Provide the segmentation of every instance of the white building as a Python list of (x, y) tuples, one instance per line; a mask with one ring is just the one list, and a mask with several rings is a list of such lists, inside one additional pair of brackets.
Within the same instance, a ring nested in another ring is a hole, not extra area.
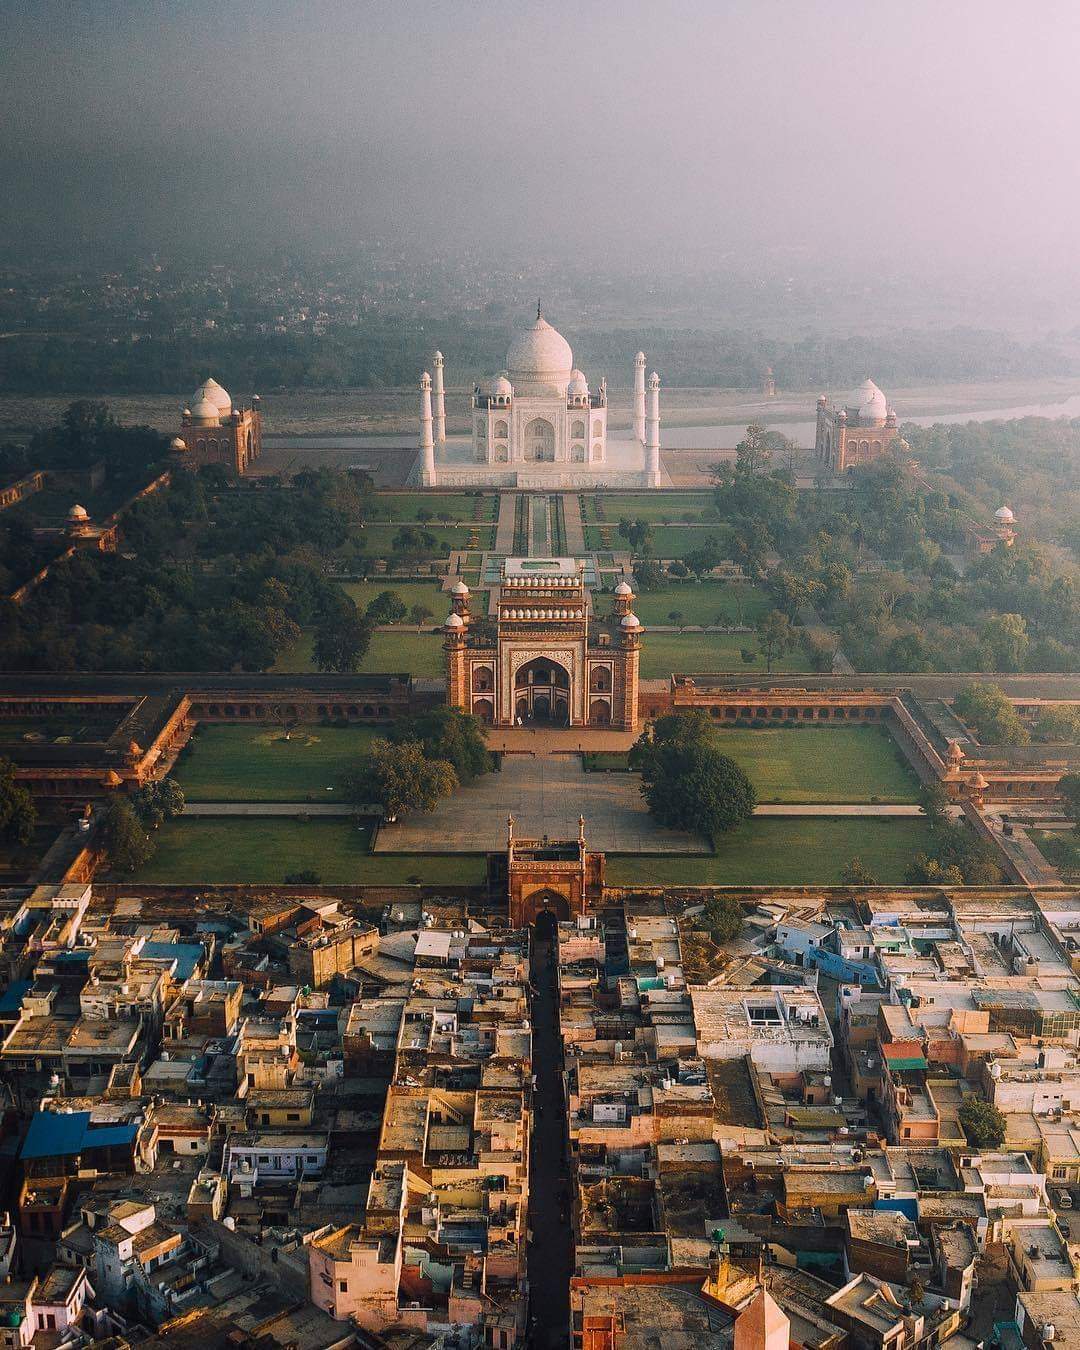
[(415, 480), (428, 486), (479, 484), (510, 487), (660, 486), (659, 376), (653, 373), (646, 382), (644, 353), (637, 353), (634, 366), (633, 432), (614, 437), (609, 434), (606, 379), (602, 378), (593, 386), (573, 361), (571, 345), (543, 316), (538, 304), (536, 321), (513, 338), (507, 352), (505, 369), (473, 388), (470, 404), (471, 424), (469, 438), (447, 438), (443, 353), (433, 354), (434, 381), (426, 371), (420, 381), (420, 451)]

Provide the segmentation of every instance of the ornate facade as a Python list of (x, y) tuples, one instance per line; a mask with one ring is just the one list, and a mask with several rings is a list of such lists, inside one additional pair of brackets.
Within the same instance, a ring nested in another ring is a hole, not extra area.
[(194, 469), (210, 464), (221, 464), (233, 475), (242, 476), (261, 453), (261, 414), (258, 395), (254, 396), (250, 407), (235, 407), (230, 394), (212, 378), (205, 381), (193, 394), (190, 406), (183, 410), (180, 431), (170, 444), (176, 459), (186, 467)]
[(888, 405), (885, 394), (868, 378), (850, 397), (846, 405), (837, 409), (831, 406), (826, 396), (822, 395), (818, 398), (815, 452), (820, 463), (837, 473), (844, 473), (857, 465), (873, 463), (884, 455), (899, 436), (896, 414)]
[(613, 618), (603, 623), (593, 614), (591, 594), (584, 581), (581, 564), (572, 559), (507, 558), (495, 600), (495, 635), (490, 637), (471, 631), (470, 592), (464, 582), (458, 582), (452, 593), (452, 611), (446, 622), (447, 702), (475, 715), (487, 724), (506, 728), (518, 725), (591, 726), (633, 731), (638, 729), (638, 677), (641, 625), (631, 610), (633, 591), (624, 581), (616, 590)]
[(473, 388), (469, 442), (449, 445), (446, 430), (444, 359), (440, 351), (433, 355), (434, 378), (426, 371), (420, 381), (420, 442), (415, 481), (424, 486), (487, 482), (499, 486), (583, 486), (596, 483), (654, 487), (661, 486), (659, 376), (653, 372), (646, 383), (644, 354), (636, 353), (634, 369), (633, 436), (609, 439), (607, 386), (604, 378), (592, 389), (584, 373), (574, 366), (572, 349), (566, 339), (544, 318), (538, 304), (535, 322), (511, 339), (503, 371)]

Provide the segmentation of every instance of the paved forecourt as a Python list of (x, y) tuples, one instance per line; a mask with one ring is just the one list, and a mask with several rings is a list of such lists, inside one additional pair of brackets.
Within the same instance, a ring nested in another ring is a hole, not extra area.
[(401, 822), (380, 828), (375, 851), (433, 853), (495, 851), (505, 848), (507, 813), (514, 813), (517, 834), (522, 837), (577, 838), (579, 814), (586, 817), (586, 837), (590, 848), (619, 853), (701, 853), (709, 844), (693, 834), (664, 829), (652, 820), (641, 797), (637, 774), (585, 774), (580, 758), (575, 755), (506, 755), (501, 772), (489, 774), (443, 801), (432, 814), (410, 816)]

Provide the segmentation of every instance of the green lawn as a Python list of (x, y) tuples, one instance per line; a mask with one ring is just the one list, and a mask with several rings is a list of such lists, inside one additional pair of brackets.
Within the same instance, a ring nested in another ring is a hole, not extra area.
[(492, 521), (497, 517), (498, 495), (493, 493), (486, 493), (478, 499), (463, 493), (393, 492), (379, 492), (374, 498), (375, 518), (396, 522), (416, 522), (418, 512), (427, 511), (436, 519), (445, 513), (454, 521), (474, 523), (475, 502), (480, 501), (479, 519), (483, 521)]
[[(757, 652), (757, 634), (649, 633), (647, 626), (641, 641), (640, 675), (644, 678), (665, 678), (672, 673), (699, 674), (733, 671), (750, 674), (765, 674), (765, 661)], [(774, 673), (807, 670), (806, 657), (798, 645), (794, 650), (773, 665)], [(754, 661), (745, 664), (741, 656), (741, 648), (754, 652)]]
[[(440, 583), (426, 580), (406, 581), (395, 579), (376, 580), (371, 581), (342, 583), (342, 587), (362, 612), (373, 599), (384, 591), (391, 591), (399, 597), (408, 609), (417, 604), (422, 605), (430, 610), (436, 622), (443, 621), (449, 611), (450, 597), (442, 588)], [(408, 626), (408, 619), (402, 621), (402, 626)]]
[[(718, 542), (722, 558), (731, 558), (731, 532), (727, 524), (719, 523), (705, 527), (677, 525), (657, 525), (653, 527), (650, 536), (652, 554), (658, 558), (681, 558), (712, 538)], [(586, 548), (593, 551), (608, 547), (616, 551), (628, 551), (629, 545), (617, 531), (618, 519), (604, 523), (611, 528), (609, 538), (605, 542), (598, 525), (585, 525)]]
[(1028, 835), (1049, 864), (1058, 870), (1062, 880), (1067, 883), (1080, 882), (1080, 839), (1071, 831), (1033, 831)]
[(300, 726), (287, 739), (277, 726), (222, 725), (206, 724), (199, 727), (174, 772), (189, 801), (238, 801), (333, 802), (340, 799), (339, 779), (344, 771), (363, 754), (378, 731), (371, 728)]
[(589, 524), (597, 522), (597, 505), (602, 500), (604, 512), (603, 523), (617, 525), (620, 518), (643, 519), (653, 523), (678, 522), (688, 516), (697, 520), (703, 510), (713, 505), (713, 492), (706, 491), (692, 492), (585, 494), (585, 519)]
[[(781, 729), (752, 729), (718, 726), (722, 735), (722, 749), (743, 767), (757, 790), (759, 803), (845, 804), (879, 802), (888, 804), (917, 802), (920, 784), (893, 738), (881, 727)], [(627, 756), (614, 751), (586, 755), (586, 767), (591, 771), (627, 771)]]
[[(405, 673), (420, 677), (441, 676), (444, 672), (443, 638), (441, 633), (417, 633), (404, 627), (399, 631), (373, 633), (368, 651), (359, 668), (360, 673), (398, 674)], [(304, 633), (296, 644), (282, 653), (272, 667), (273, 673), (304, 673), (314, 669), (311, 653), (313, 639), (311, 633)]]
[[(472, 541), (481, 551), (493, 548), (495, 529), (491, 523), (444, 525), (432, 523), (412, 527), (433, 536), (433, 543), (421, 551), (421, 556), (434, 559), (445, 557), (453, 550), (465, 549)], [(357, 529), (353, 537), (362, 544), (364, 555), (373, 558), (390, 558), (394, 552), (394, 540), (402, 525), (376, 522)]]
[(697, 856), (675, 855), (654, 856), (608, 855), (605, 877), (610, 885), (654, 884), (659, 885), (816, 885), (839, 884), (844, 866), (857, 855), (880, 884), (900, 883), (913, 854), (927, 849), (929, 838), (927, 822), (920, 818), (795, 818), (757, 817), (719, 840), (714, 854)]
[[(644, 625), (670, 625), (669, 615), (674, 611), (682, 614), (684, 624), (698, 625), (727, 624), (753, 624), (773, 606), (765, 590), (752, 585), (734, 585), (717, 582), (673, 582), (662, 590), (639, 594), (634, 601), (634, 611)], [(611, 596), (596, 596), (598, 606), (604, 611), (611, 609)]]
[(315, 819), (306, 822), (288, 819), (180, 819), (165, 825), (157, 836), (158, 848), (153, 860), (134, 877), (137, 882), (182, 884), (281, 883), (288, 874), (313, 870), (324, 884), (400, 884), (415, 876), (429, 884), (462, 885), (483, 883), (486, 859), (477, 855), (383, 855), (370, 853), (371, 828), (349, 820)]

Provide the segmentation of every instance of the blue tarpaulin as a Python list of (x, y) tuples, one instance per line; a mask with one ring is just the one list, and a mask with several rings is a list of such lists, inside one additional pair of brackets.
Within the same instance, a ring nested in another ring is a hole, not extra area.
[(39, 1110), (32, 1119), (20, 1153), (23, 1159), (77, 1155), (89, 1149), (129, 1145), (135, 1140), (136, 1124), (92, 1126), (90, 1111), (63, 1113)]

